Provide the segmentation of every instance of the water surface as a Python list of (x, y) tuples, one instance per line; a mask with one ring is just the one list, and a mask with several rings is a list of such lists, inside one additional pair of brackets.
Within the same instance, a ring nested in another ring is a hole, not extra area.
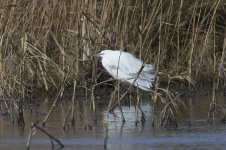
[[(209, 107), (209, 101), (211, 100), (211, 96), (201, 96), (203, 97), (189, 98), (184, 99), (185, 102), (190, 105), (191, 118), (180, 121), (177, 128), (172, 127), (168, 128), (152, 128), (151, 124), (152, 118), (152, 108), (149, 102), (142, 102), (141, 106), (145, 113), (146, 122), (144, 124), (140, 123), (136, 126), (135, 123), (135, 118), (134, 107), (123, 106), (123, 111), (126, 121), (123, 125), (121, 120), (121, 115), (118, 109), (115, 110), (115, 114), (109, 114), (108, 132), (107, 149), (128, 149), (132, 150), (145, 149), (166, 149), (170, 150), (185, 149), (224, 149), (226, 146), (226, 126), (220, 121), (220, 117), (216, 119), (214, 123), (210, 124), (207, 123), (207, 119)], [(63, 121), (67, 113), (69, 106), (71, 106), (70, 100), (65, 99), (63, 103), (57, 103), (44, 129), (57, 138), (65, 145), (64, 149), (81, 149), (99, 150), (104, 149), (104, 139), (106, 131), (107, 117), (107, 103), (98, 103), (96, 113), (97, 121), (96, 125), (93, 120), (93, 116), (90, 112), (90, 105), (89, 101), (81, 100), (77, 100), (76, 105), (75, 120), (76, 122), (74, 128), (69, 121), (65, 131), (62, 129)], [(37, 109), (36, 113), (36, 106), (27, 107), (25, 111), (25, 118), (26, 126), (23, 128), (11, 123), (9, 116), (4, 115), (0, 116), (0, 149), (25, 149), (31, 122), (40, 121), (40, 126), (52, 102), (50, 99), (45, 99)], [(39, 131), (32, 136), (31, 149), (51, 149), (50, 141), (48, 137)], [(225, 105), (225, 97), (220, 95), (217, 98), (220, 104)], [(56, 148), (60, 147), (55, 143)], [(33, 111), (31, 114), (31, 107)]]

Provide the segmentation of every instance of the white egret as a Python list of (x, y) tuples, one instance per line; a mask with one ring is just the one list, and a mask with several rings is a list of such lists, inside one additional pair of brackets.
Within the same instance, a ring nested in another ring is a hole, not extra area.
[(120, 80), (126, 82), (130, 84), (133, 84), (141, 89), (146, 91), (150, 91), (152, 86), (152, 82), (153, 82), (155, 78), (154, 69), (153, 65), (149, 64), (144, 64), (143, 61), (137, 58), (133, 55), (127, 52), (125, 52), (117, 50), (113, 51), (114, 50), (104, 50), (99, 53), (92, 55), (94, 56), (101, 57), (103, 61), (101, 61), (103, 66), (112, 77), (118, 80)]

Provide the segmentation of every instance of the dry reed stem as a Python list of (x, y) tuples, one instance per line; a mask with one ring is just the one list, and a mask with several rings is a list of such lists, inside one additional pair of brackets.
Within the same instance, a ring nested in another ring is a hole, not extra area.
[(66, 128), (67, 118), (68, 120), (69, 115), (72, 111), (72, 109), (73, 105), (68, 111), (64, 119), (63, 126), (62, 127), (64, 131)]
[(61, 95), (62, 97), (63, 89), (64, 88), (61, 88), (58, 93), (51, 107), (44, 120), (42, 125), (45, 126), (46, 123), (53, 109), (56, 105), (56, 103), (60, 97)]
[(32, 137), (33, 128), (34, 127), (30, 126), (30, 129), (27, 142), (26, 147), (27, 150), (29, 150), (30, 149), (30, 145)]
[[(217, 91), (224, 87), (225, 79), (224, 75), (225, 71), (224, 66), (225, 50), (222, 46), (224, 34), (225, 20), (225, 4), (222, 0), (212, 1), (203, 1), (198, 0), (192, 1), (178, 1), (174, 0), (168, 1), (141, 1), (137, 0), (131, 1), (43, 1), (23, 1), (16, 0), (12, 1), (0, 1), (0, 71), (1, 75), (0, 94), (7, 98), (18, 99), (18, 95), (25, 97), (30, 89), (34, 89), (31, 94), (39, 94), (39, 89), (43, 89), (47, 90), (51, 88), (59, 89), (59, 87), (72, 85), (75, 80), (80, 84), (84, 85), (87, 77), (87, 72), (92, 71), (91, 67), (85, 62), (87, 55), (94, 51), (98, 51), (104, 49), (120, 49), (124, 48), (142, 58), (148, 63), (154, 62), (158, 68), (157, 73), (163, 69), (167, 73), (173, 76), (186, 76), (199, 85), (202, 86), (208, 83), (217, 82), (214, 89)], [(157, 79), (156, 91), (159, 87), (158, 84), (162, 82), (161, 78)], [(158, 90), (153, 98), (157, 97), (163, 102), (163, 97), (159, 98)], [(95, 72), (92, 77), (92, 81), (96, 81)], [(203, 80), (210, 77), (211, 81)], [(91, 85), (87, 81), (87, 88)], [(21, 44), (21, 39), (26, 43)]]
[(225, 76), (224, 69), (223, 64), (224, 66), (225, 59), (225, 55), (226, 51), (225, 53), (226, 49), (226, 28), (225, 30), (224, 38), (223, 47), (222, 54), (220, 60), (219, 66), (218, 69), (217, 84), (216, 86), (218, 90), (219, 87), (220, 79), (221, 78)]
[[(67, 69), (67, 65), (73, 58), (69, 54), (76, 54), (80, 60), (86, 59), (91, 50), (109, 48), (120, 49), (126, 47), (134, 53), (138, 52), (139, 57), (144, 57), (148, 56), (147, 61), (151, 60), (156, 62), (156, 56), (161, 56), (160, 65), (164, 62), (168, 65), (175, 64), (175, 72), (179, 73), (181, 69), (180, 64), (186, 64), (189, 66), (187, 70), (189, 77), (193, 79), (194, 65), (198, 65), (197, 74), (202, 73), (203, 66), (205, 65), (205, 54), (209, 53), (209, 49), (205, 49), (205, 45), (207, 46), (213, 32), (219, 32), (214, 31), (212, 27), (216, 24), (215, 18), (219, 16), (219, 12), (224, 4), (220, 1), (212, 2), (210, 1), (206, 2), (197, 0), (193, 2), (179, 1), (119, 1), (115, 2), (107, 1), (100, 2), (95, 0), (91, 2), (59, 2), (61, 1), (47, 3), (43, 1), (28, 3), (30, 2), (22, 2), (15, 0), (13, 4), (6, 2), (2, 2), (2, 12), (1, 27), (2, 31), (1, 38), (1, 48), (4, 52), (7, 47), (13, 55), (16, 56), (15, 51), (9, 46), (14, 40), (16, 36), (22, 36), (27, 35), (27, 41), (36, 47), (40, 48), (42, 53), (52, 58), (54, 62), (58, 64), (59, 68)], [(197, 42), (204, 32), (204, 39), (203, 48), (200, 52), (200, 60), (197, 59)], [(53, 85), (48, 82), (48, 75), (40, 75), (46, 88)], [(52, 77), (48, 68), (43, 68), (49, 64), (44, 60), (41, 68), (39, 62), (39, 68), (46, 71)], [(157, 45), (159, 39), (162, 46), (162, 52), (158, 54)], [(155, 31), (160, 25), (162, 29), (162, 33)], [(158, 38), (157, 34), (164, 34), (161, 39)], [(57, 57), (52, 57), (53, 49)], [(53, 83), (57, 83), (57, 79), (52, 78)], [(6, 70), (1, 65), (3, 72)], [(10, 33), (17, 31), (14, 35)], [(5, 56), (0, 60), (4, 61)], [(30, 68), (31, 72), (35, 69)], [(165, 56), (169, 53), (169, 57)], [(22, 19), (24, 23), (21, 23)], [(186, 54), (189, 54), (187, 58)]]

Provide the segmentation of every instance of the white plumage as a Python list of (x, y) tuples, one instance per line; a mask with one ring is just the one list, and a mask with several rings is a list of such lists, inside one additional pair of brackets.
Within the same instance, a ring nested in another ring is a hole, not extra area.
[[(108, 71), (108, 73), (116, 79), (132, 84), (136, 78), (134, 85), (146, 91), (150, 91), (152, 86), (152, 82), (153, 82), (155, 78), (154, 71), (154, 67), (150, 64), (143, 64), (143, 63), (143, 61), (142, 61), (131, 54), (130, 53), (117, 50), (113, 51), (114, 50), (104, 50), (99, 53), (93, 55), (103, 58), (102, 59), (102, 64), (104, 68)], [(138, 77), (138, 73), (142, 67), (142, 64), (144, 67)]]

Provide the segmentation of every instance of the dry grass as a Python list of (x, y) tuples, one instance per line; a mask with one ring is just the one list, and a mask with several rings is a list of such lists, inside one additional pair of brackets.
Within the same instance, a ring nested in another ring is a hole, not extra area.
[[(75, 79), (80, 86), (89, 87), (92, 82), (96, 82), (97, 75), (96, 62), (86, 61), (90, 53), (104, 49), (126, 49), (144, 60), (148, 63), (154, 63), (156, 66), (156, 71), (171, 77), (166, 79), (168, 83), (173, 78), (186, 78), (189, 83), (195, 82), (204, 85), (208, 83), (214, 83), (213, 90), (217, 90), (225, 86), (225, 48), (222, 48), (223, 43), (226, 18), (226, 3), (221, 0), (214, 1), (210, 0), (205, 1), (201, 0), (189, 1), (180, 0), (162, 1), (141, 0), (99, 1), (95, 0), (91, 1), (64, 1), (56, 0), (52, 1), (38, 0), (10, 0), (0, 2), (0, 71), (1, 75), (0, 86), (0, 95), (4, 98), (11, 98), (11, 103), (4, 101), (9, 112), (18, 111), (22, 108), (24, 97), (30, 94), (38, 94), (41, 89), (49, 90), (50, 88), (59, 89), (66, 87), (73, 84)], [(158, 93), (159, 83), (162, 79), (158, 78), (155, 92)], [(173, 101), (169, 101), (169, 105), (175, 106)], [(154, 99), (160, 98), (156, 94)], [(16, 99), (20, 99), (18, 104)], [(167, 92), (171, 90), (167, 88)], [(17, 111), (17, 104), (19, 108)]]

